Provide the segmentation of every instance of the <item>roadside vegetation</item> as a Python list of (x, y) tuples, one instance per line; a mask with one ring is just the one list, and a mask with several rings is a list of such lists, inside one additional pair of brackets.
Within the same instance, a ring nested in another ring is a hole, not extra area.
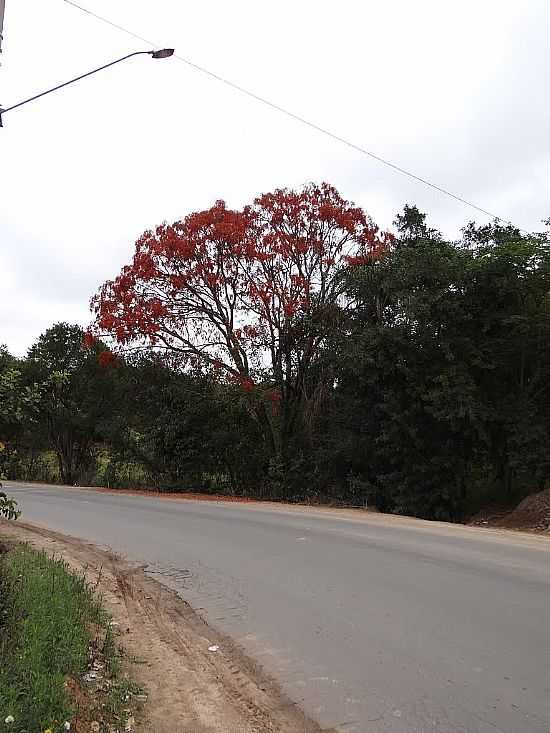
[(52, 325), (20, 360), (0, 351), (0, 470), (7, 478), (176, 491), (198, 491), (284, 500), (376, 505), (380, 510), (431, 518), (460, 520), (487, 505), (513, 505), (525, 495), (546, 488), (550, 471), (550, 240), (548, 232), (528, 235), (508, 225), (466, 225), (458, 241), (447, 241), (415, 206), (407, 206), (395, 219), (393, 233), (380, 232), (363, 210), (344, 200), (331, 186), (311, 184), (299, 191), (277, 191), (260, 197), (243, 210), (231, 211), (222, 203), (146, 233), (137, 241), (134, 257), (117, 278), (104, 284), (93, 301), (94, 322), (88, 331), (66, 323)]
[(0, 491), (0, 518), (4, 518), (10, 520), (16, 520), (20, 516), (20, 512), (17, 507), (17, 502), (13, 498), (9, 497), (2, 491)]
[(69, 730), (77, 733), (121, 731), (133, 729), (133, 725), (126, 727), (134, 702), (132, 698), (140, 692), (129, 680), (121, 675), (121, 652), (117, 647), (110, 621), (93, 589), (83, 578), (73, 574), (63, 560), (51, 558), (24, 545), (17, 545), (4, 551), (0, 558), (0, 730), (16, 733), (61, 733)]

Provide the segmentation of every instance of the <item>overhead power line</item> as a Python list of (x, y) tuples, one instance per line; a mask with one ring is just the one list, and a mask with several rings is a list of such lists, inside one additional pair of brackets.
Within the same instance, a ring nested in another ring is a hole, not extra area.
[[(452, 192), (384, 158), (319, 125), (240, 85), (196, 63), (185, 57), (175, 53), (173, 57), (197, 71), (266, 106), (360, 153), (365, 155), (397, 172), (498, 221), (505, 224), (515, 226), (512, 222), (499, 216)], [(67, 4), (92, 17), (120, 31), (133, 38), (155, 47), (160, 45), (151, 40), (133, 32), (127, 28), (110, 20), (71, 0), (62, 0)]]

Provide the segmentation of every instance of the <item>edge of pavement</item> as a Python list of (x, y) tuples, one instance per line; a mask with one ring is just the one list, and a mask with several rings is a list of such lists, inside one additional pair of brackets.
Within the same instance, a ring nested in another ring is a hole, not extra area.
[(264, 511), (269, 510), (288, 515), (307, 515), (327, 518), (350, 522), (368, 523), (380, 526), (393, 526), (413, 531), (428, 531), (439, 535), (449, 533), (474, 539), (512, 542), (542, 549), (550, 549), (550, 533), (532, 530), (473, 525), (415, 518), (405, 515), (388, 514), (364, 507), (344, 507), (254, 499), (246, 497), (236, 497), (189, 492), (172, 493), (141, 489), (120, 489), (92, 486), (72, 486), (25, 481), (4, 481), (4, 487), (9, 490), (10, 486), (24, 491), (25, 487), (41, 489), (60, 489), (68, 491), (89, 491), (103, 494), (133, 496), (164, 501), (201, 502), (220, 505), (225, 504), (252, 511)]
[(192, 730), (197, 733), (322, 733), (336, 733), (336, 729), (322, 729), (282, 692), (278, 684), (230, 638), (212, 628), (175, 592), (144, 573), (145, 567), (85, 541), (32, 524), (0, 520), (0, 535), (9, 540), (26, 542), (37, 549), (63, 558), (76, 573), (83, 574), (99, 593), (119, 632), (117, 640), (124, 648), (129, 659), (133, 660), (131, 676), (149, 692), (142, 725), (150, 733), (181, 733)]

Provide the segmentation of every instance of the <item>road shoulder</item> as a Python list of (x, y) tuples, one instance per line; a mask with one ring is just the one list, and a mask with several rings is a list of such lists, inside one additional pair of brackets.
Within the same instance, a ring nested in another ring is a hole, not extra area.
[(321, 730), (315, 723), (307, 719), (251, 659), (242, 653), (230, 639), (215, 632), (175, 593), (144, 573), (144, 568), (80, 540), (28, 524), (0, 521), (0, 531), (3, 536), (26, 542), (35, 547), (64, 558), (75, 571), (85, 574), (88, 581), (97, 587), (120, 632), (119, 639), (129, 657), (138, 661), (132, 673), (137, 682), (148, 691), (145, 722), (140, 728), (151, 733), (177, 733), (181, 731), (263, 733), (267, 731), (290, 733), (316, 733)]

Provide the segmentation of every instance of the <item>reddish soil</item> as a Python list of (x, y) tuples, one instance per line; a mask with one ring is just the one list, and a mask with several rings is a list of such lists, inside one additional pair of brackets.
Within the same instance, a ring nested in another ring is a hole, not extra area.
[(489, 508), (475, 516), (468, 524), (477, 525), (544, 533), (550, 532), (550, 488), (540, 492), (527, 496), (511, 511), (507, 511), (500, 508)]

